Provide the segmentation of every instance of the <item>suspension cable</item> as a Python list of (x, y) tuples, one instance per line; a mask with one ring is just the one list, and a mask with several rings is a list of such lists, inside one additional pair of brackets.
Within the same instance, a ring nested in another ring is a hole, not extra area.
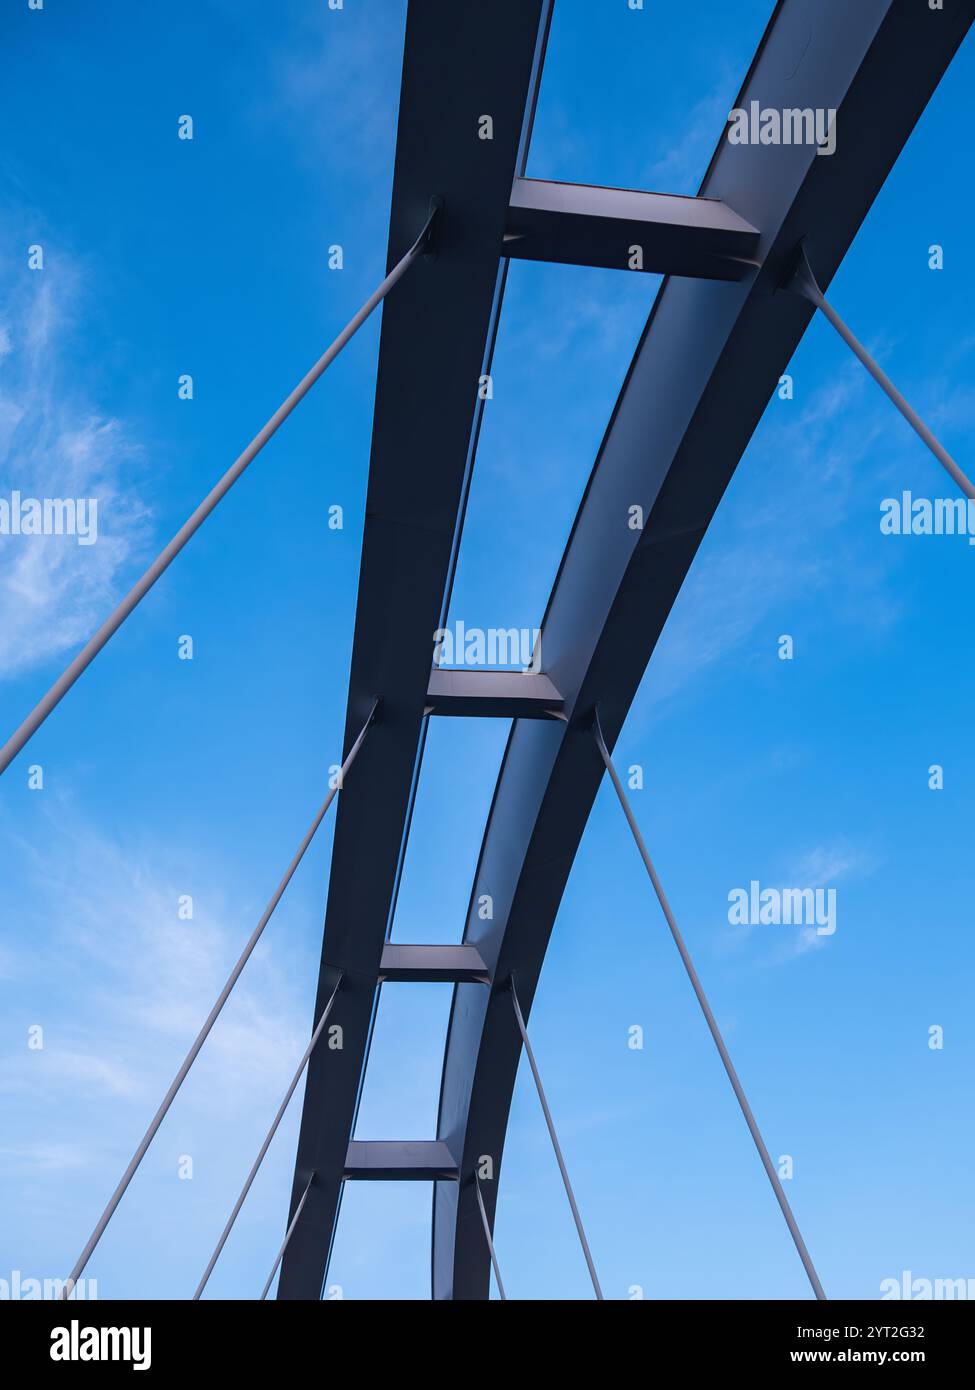
[(506, 1295), (494, 1246), (489, 1222), (480, 1188), (480, 1179), (475, 1171), (474, 1180), (476, 1198), (483, 1226), (485, 1237), (496, 1279), (501, 1300), (506, 1302)]
[(156, 582), (245, 470), (420, 254), (426, 245), (439, 210), (439, 202), (434, 200), (427, 222), (416, 241), (232, 465), (116, 608), (0, 750), (0, 776), (23, 748), (52, 711)]
[(970, 500), (975, 500), (975, 487), (951, 456), (917, 414), (860, 341), (856, 337), (826, 299), (817, 282), (803, 246), (800, 250), (798, 266), (789, 287), (820, 309), (838, 333), (963, 492)]
[(513, 974), (510, 980), (511, 995), (516, 1019), (523, 1042), (561, 1174), (597, 1299), (603, 1301), (603, 1296), (578, 1208), (576, 1203), (566, 1167), (527, 1032), (518, 998)]
[(199, 1300), (232, 1229), (297, 1086), (303, 1074), (329, 1016), (344, 976), (339, 971), (339, 977), (308, 1044), (256, 1158), (252, 1166), (193, 1297), (194, 1301)]
[(817, 1299), (825, 1300), (826, 1296), (786, 1196), (732, 1062), (694, 966), (684, 942), (605, 743), (597, 711), (594, 718), (593, 734), (644, 863), (674, 940), (758, 1152)]
[(260, 1297), (260, 1301), (266, 1300), (269, 1291), (297, 1224), (314, 1181), (315, 1175), (314, 1171), (308, 1181), (285, 1236), (284, 1240), (273, 1265)]
[(76, 1281), (83, 1271), (178, 1092), (303, 857), (334, 798), (343, 785), (344, 777), (353, 764), (375, 715), (379, 702), (377, 698), (366, 722), (352, 746), (335, 779), (335, 783), (316, 814), (297, 851), (177, 1073), (61, 1291), (60, 1297), (65, 1300), (70, 1296)]

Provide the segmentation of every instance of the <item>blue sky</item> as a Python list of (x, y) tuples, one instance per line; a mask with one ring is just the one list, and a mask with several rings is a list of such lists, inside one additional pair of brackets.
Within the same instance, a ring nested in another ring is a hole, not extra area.
[[(889, 495), (952, 496), (946, 478), (824, 321), (813, 323), (792, 364), (795, 400), (772, 400), (685, 585), (617, 748), (617, 762), (647, 769), (636, 812), (773, 1155), (794, 1156), (789, 1195), (828, 1294), (873, 1299), (888, 1276), (972, 1277), (972, 941), (971, 550), (963, 538), (881, 536), (880, 501)], [(98, 545), (0, 536), (0, 722), (10, 731), (383, 275), (405, 7), (401, 0), (278, 1), (202, 0), (192, 7), (48, 4), (3, 6), (0, 42), (12, 56), (0, 106), (0, 494), (99, 496)], [(0, 796), (0, 1277), (66, 1273), (321, 798), (343, 729), (378, 345), (378, 318), (357, 338), (5, 776)], [(606, 1296), (804, 1298), (809, 1290), (610, 788), (602, 789), (563, 902), (529, 1025)], [(592, 460), (659, 282), (610, 271), (513, 264), (450, 617), (484, 627), (537, 626)], [(308, 1036), (331, 846), (329, 823), (310, 853), (90, 1265), (102, 1297), (190, 1295)], [(769, 0), (628, 9), (623, 0), (558, 0), (528, 171), (533, 176), (695, 193), (772, 6)], [(831, 298), (965, 468), (973, 418), (968, 110), (975, 58), (969, 41), (930, 106), (832, 285)], [(457, 719), (430, 730), (394, 938), (457, 941), (507, 726)], [(585, 1298), (589, 1283), (528, 1071), (523, 1065), (512, 1110), (495, 1236), (509, 1297)], [(385, 989), (357, 1132), (360, 1138), (433, 1137), (449, 989)], [(329, 1279), (349, 1297), (429, 1297), (429, 1189), (368, 1183), (347, 1191)], [(296, 1100), (210, 1283), (214, 1297), (258, 1295), (283, 1234), (299, 1110)], [(836, 887), (837, 933), (812, 941), (793, 927), (729, 927), (728, 892), (751, 881)], [(777, 659), (780, 634), (795, 637), (795, 660)], [(176, 139), (180, 115), (193, 115), (194, 141)], [(194, 376), (194, 400), (176, 398), (180, 374)], [(344, 246), (344, 270), (328, 270), (328, 246)], [(631, 1024), (645, 1028), (643, 1052), (626, 1047)], [(181, 635), (194, 637), (194, 661), (176, 659)], [(32, 244), (44, 246), (44, 270), (26, 268)], [(931, 244), (945, 247), (944, 270), (928, 269)], [(944, 790), (927, 788), (933, 763), (944, 765)], [(44, 790), (27, 788), (33, 763), (44, 766)], [(333, 504), (344, 507), (344, 530), (327, 528)]]

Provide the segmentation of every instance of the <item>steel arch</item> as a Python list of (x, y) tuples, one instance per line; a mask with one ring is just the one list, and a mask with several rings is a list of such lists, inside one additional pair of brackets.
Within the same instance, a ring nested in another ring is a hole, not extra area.
[[(446, 589), (476, 421), (477, 389), (500, 304), (500, 255), (511, 188), (527, 137), (548, 9), (542, 0), (493, 0), (489, 8), (441, 0), (411, 0), (408, 11), (389, 239), (390, 264), (414, 239), (434, 196), (444, 200), (432, 256), (401, 284), (383, 316), (371, 457), (346, 726), (346, 744), (376, 695), (382, 703), (370, 740), (340, 800), (333, 848), (315, 1017), (319, 1017), (341, 969), (346, 979), (331, 1020), (343, 1030), (342, 1051), (318, 1051), (309, 1064), (289, 1220), (308, 1189), (307, 1200), (282, 1261), (278, 1298), (319, 1298), (341, 1194), (402, 847), (426, 709), (432, 645)], [(493, 139), (478, 139), (481, 116), (491, 115)]]
[[(496, 920), (485, 923), (469, 908), (464, 940), (476, 946), (493, 978), (490, 996), (465, 983), (456, 987), (445, 1054), (438, 1133), (459, 1157), (460, 1181), (435, 1186), (432, 1277), (434, 1298), (487, 1298), (490, 1268), (472, 1177), (481, 1155), (493, 1157), (495, 1182), (480, 1184), (492, 1226), (507, 1120), (522, 1045), (502, 986), (515, 971), (528, 1013), (563, 890), (605, 769), (589, 730), (596, 703), (612, 748), (688, 569), (735, 468), (813, 313), (809, 304), (781, 291), (803, 241), (826, 287), (973, 19), (973, 5), (957, 6), (942, 26), (930, 24), (931, 11), (904, 0), (780, 0), (736, 105), (836, 108), (839, 142), (835, 155), (823, 158), (808, 146), (735, 146), (722, 139), (703, 182), (701, 197), (718, 197), (761, 231), (758, 273), (744, 284), (669, 278), (661, 288), (602, 444), (542, 623), (546, 670), (563, 698), (567, 724), (513, 723), (488, 821), (471, 897), (491, 893)], [(641, 504), (646, 520), (641, 533), (627, 530), (628, 507)]]
[[(840, 143), (829, 158), (806, 146), (719, 146), (685, 227), (673, 230), (671, 201), (636, 194), (623, 211), (600, 191), (520, 187), (550, 10), (541, 0), (496, 0), (486, 27), (478, 10), (446, 0), (410, 0), (390, 238), (390, 260), (414, 234), (433, 194), (445, 199), (436, 260), (417, 273), (385, 311), (347, 724), (347, 742), (369, 700), (381, 695), (384, 707), (357, 774), (339, 802), (316, 1017), (343, 970), (347, 982), (336, 1010), (346, 1049), (313, 1057), (308, 1078), (289, 1217), (295, 1228), (282, 1262), (279, 1298), (319, 1298), (344, 1179), (381, 1176), (433, 1182), (432, 1282), (434, 1298), (487, 1298), (491, 1265), (473, 1175), (482, 1154), (494, 1158), (495, 1181), (480, 1186), (492, 1227), (509, 1106), (522, 1046), (505, 988), (514, 970), (527, 1016), (561, 897), (604, 771), (588, 728), (596, 703), (612, 749), (669, 612), (731, 476), (814, 310), (804, 299), (781, 292), (803, 243), (825, 288), (975, 15), (975, 0), (938, 14), (904, 0), (779, 0), (737, 103), (836, 109)], [(615, 264), (615, 220), (645, 219), (658, 268), (681, 274), (661, 287), (605, 436), (554, 585), (543, 625), (547, 674), (555, 695), (525, 696), (535, 718), (516, 710), (486, 829), (470, 901), (490, 892), (496, 912), (489, 924), (468, 909), (464, 963), (426, 963), (409, 953), (387, 962), (383, 948), (409, 821), (410, 796), (427, 713), (498, 714), (506, 697), (458, 680), (449, 691), (429, 675), (429, 642), (444, 601), (478, 434), (473, 383), (490, 358), (508, 256)], [(426, 1144), (350, 1144), (377, 990), (383, 978), (430, 978), (430, 969), (455, 983), (443, 1070), (437, 1138)], [(457, 134), (477, 111), (496, 115), (491, 158), (475, 167)], [(628, 508), (644, 507), (644, 530), (628, 530)], [(708, 239), (698, 252), (688, 249), (704, 218)]]

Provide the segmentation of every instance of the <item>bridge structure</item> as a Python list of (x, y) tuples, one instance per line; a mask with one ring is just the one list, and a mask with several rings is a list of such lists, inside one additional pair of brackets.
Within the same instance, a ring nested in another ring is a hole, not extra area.
[[(435, 1299), (487, 1299), (492, 1273), (505, 1296), (493, 1229), (512, 1091), (523, 1051), (535, 1081), (597, 1298), (603, 1295), (528, 1033), (531, 1007), (564, 889), (604, 773), (609, 776), (816, 1298), (826, 1296), (615, 768), (611, 754), (668, 616), (737, 464), (815, 312), (823, 312), (962, 491), (975, 500), (973, 485), (824, 297), (833, 276), (975, 17), (975, 0), (856, 0), (778, 0), (735, 105), (754, 113), (832, 113), (831, 154), (813, 140), (735, 141), (724, 127), (697, 197), (530, 180), (526, 166), (555, 0), (493, 0), (490, 10), (449, 0), (409, 0), (385, 280), (0, 752), (2, 773), (367, 317), (383, 302), (372, 446), (342, 767), (73, 1269), (64, 1296), (82, 1272), (323, 818), (338, 800), (319, 977), (310, 1041), (196, 1291), (199, 1298), (294, 1092), (306, 1076), (293, 1184), (282, 1244), (261, 1296), (313, 1300), (322, 1296), (344, 1188), (349, 1181), (424, 1181), (432, 1187), (432, 1294)], [(541, 623), (544, 671), (443, 670), (432, 663), (434, 640), (447, 618), (481, 424), (509, 265), (514, 258), (664, 275), (595, 460)], [(455, 945), (393, 944), (391, 934), (429, 720), (446, 717), (512, 721), (462, 924)], [(357, 1141), (353, 1136), (381, 990), (434, 981), (452, 987), (436, 1135), (426, 1141)]]

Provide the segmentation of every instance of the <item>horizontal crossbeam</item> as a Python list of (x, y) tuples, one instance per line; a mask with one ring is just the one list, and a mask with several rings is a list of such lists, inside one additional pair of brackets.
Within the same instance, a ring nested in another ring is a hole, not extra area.
[(379, 979), (385, 982), (432, 983), (490, 983), (487, 967), (476, 947), (471, 945), (387, 944), (383, 949)]
[(541, 673), (482, 670), (447, 670), (435, 667), (431, 672), (427, 698), (427, 712), (436, 715), (457, 717), (550, 718), (562, 711), (563, 699), (551, 680)]
[(509, 258), (651, 272), (660, 274), (733, 281), (742, 279), (752, 268), (759, 241), (759, 231), (718, 199), (686, 197), (633, 190), (515, 178), (502, 253)]
[(446, 1143), (438, 1140), (422, 1141), (353, 1141), (349, 1143), (343, 1176), (345, 1180), (398, 1181), (433, 1181), (456, 1180), (458, 1176), (458, 1167)]

